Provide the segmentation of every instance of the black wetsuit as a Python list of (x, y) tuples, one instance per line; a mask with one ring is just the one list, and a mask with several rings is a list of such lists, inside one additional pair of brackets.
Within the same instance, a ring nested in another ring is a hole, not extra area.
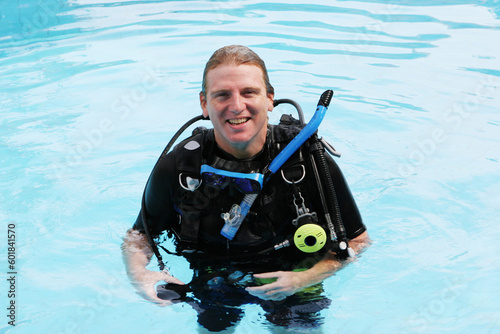
[[(244, 286), (254, 283), (246, 281), (247, 273), (252, 273), (309, 268), (320, 260), (326, 249), (317, 254), (307, 254), (292, 246), (260, 256), (254, 255), (292, 236), (297, 228), (291, 222), (297, 215), (292, 195), (300, 193), (308, 210), (318, 213), (319, 223), (324, 223), (322, 206), (305, 150), (298, 150), (283, 167), (287, 178), (297, 180), (303, 175), (301, 165), (305, 166), (305, 178), (294, 188), (284, 180), (280, 172), (274, 174), (259, 194), (250, 211), (233, 240), (229, 241), (219, 233), (224, 224), (221, 214), (229, 211), (233, 204), (240, 204), (244, 195), (231, 186), (220, 189), (204, 182), (194, 191), (187, 190), (189, 178), (201, 180), (198, 169), (201, 163), (224, 169), (245, 173), (260, 172), (300, 130), (282, 126), (270, 126), (266, 143), (262, 151), (251, 159), (239, 160), (220, 149), (214, 139), (213, 130), (205, 130), (185, 140), (175, 147), (173, 151), (161, 158), (153, 172), (147, 186), (145, 200), (149, 227), (153, 234), (158, 235), (165, 231), (173, 238), (179, 252), (189, 250), (190, 257), (184, 252), (195, 272), (192, 286), (204, 287), (193, 293), (200, 300), (197, 307), (203, 309), (198, 320), (206, 327), (226, 327), (235, 321), (230, 317), (226, 320), (227, 324), (219, 317), (210, 316), (209, 319), (218, 319), (213, 325), (201, 319), (208, 313), (232, 314), (236, 318), (234, 305), (234, 295), (239, 304), (260, 302), (244, 291)], [(331, 157), (327, 154), (327, 162), (333, 181), (347, 238), (352, 240), (366, 230), (355, 202), (340, 169)], [(280, 308), (274, 305), (266, 316), (275, 323), (290, 322), (277, 319)], [(303, 298), (298, 294), (287, 298), (293, 304), (279, 302), (287, 310)], [(140, 213), (133, 227), (140, 231), (144, 230)], [(241, 271), (242, 277), (235, 281), (230, 278)], [(315, 306), (311, 308), (313, 313), (318, 311)]]

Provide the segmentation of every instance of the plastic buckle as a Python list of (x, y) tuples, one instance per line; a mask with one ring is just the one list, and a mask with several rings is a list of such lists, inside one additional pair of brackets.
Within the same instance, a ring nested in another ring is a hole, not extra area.
[[(314, 212), (310, 213), (308, 208), (304, 205), (304, 200), (300, 192), (298, 192), (299, 199), (294, 193), (294, 199), (293, 203), (296, 209), (297, 216), (298, 217), (292, 220), (292, 224), (297, 227), (308, 223), (315, 223), (318, 221), (317, 216), (318, 215)], [(300, 204), (297, 203), (300, 202)]]

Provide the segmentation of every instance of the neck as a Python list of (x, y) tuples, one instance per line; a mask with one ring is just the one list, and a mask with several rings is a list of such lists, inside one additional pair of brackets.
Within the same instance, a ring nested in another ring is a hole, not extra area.
[(266, 134), (259, 139), (259, 141), (255, 141), (250, 144), (247, 143), (239, 145), (237, 144), (226, 145), (223, 141), (218, 140), (217, 132), (215, 134), (215, 139), (217, 144), (220, 149), (238, 159), (249, 159), (255, 156), (262, 151), (265, 145), (267, 138), (267, 129)]
[(240, 146), (240, 147), (233, 145), (225, 147), (226, 146), (218, 144), (220, 148), (221, 149), (227, 153), (238, 159), (247, 159), (251, 158), (261, 152), (264, 146), (265, 142), (265, 140), (262, 144), (249, 146)]

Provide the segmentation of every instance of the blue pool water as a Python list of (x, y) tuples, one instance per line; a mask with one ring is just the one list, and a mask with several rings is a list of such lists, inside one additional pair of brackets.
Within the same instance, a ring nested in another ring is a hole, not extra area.
[[(139, 210), (142, 191), (150, 171), (166, 143), (181, 124), (199, 113), (198, 96), (204, 63), (216, 48), (230, 44), (247, 44), (265, 59), (279, 98), (293, 98), (301, 104), (308, 120), (322, 91), (331, 88), (336, 94), (319, 132), (343, 154), (338, 161), (348, 179), (374, 243), (361, 258), (325, 282), (326, 293), (333, 303), (323, 314), (326, 323), (314, 333), (500, 333), (500, 113), (500, 1), (450, 1), (272, 1), (144, 1), (64, 0), (0, 1), (0, 171), (1, 259), (1, 333), (205, 333), (196, 323), (196, 311), (184, 304), (162, 308), (141, 299), (133, 290), (125, 274), (120, 251), (121, 238), (134, 221)], [(248, 305), (243, 319), (229, 333), (284, 333), (266, 321), (259, 306)], [(189, 282), (192, 272), (181, 258), (168, 258), (174, 276)], [(15, 234), (15, 263), (9, 269), (7, 239)], [(9, 303), (15, 302), (15, 327), (8, 324)], [(8, 297), (10, 276), (15, 277), (15, 297)], [(275, 123), (281, 111), (276, 110), (270, 117)]]

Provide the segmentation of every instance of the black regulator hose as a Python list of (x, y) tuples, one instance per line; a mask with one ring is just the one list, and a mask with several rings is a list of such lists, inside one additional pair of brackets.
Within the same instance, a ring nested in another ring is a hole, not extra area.
[(164, 156), (168, 153), (170, 149), (181, 134), (190, 126), (194, 123), (200, 120), (206, 120), (209, 118), (202, 115), (200, 115), (191, 119), (182, 126), (175, 134), (169, 142), (163, 151), (156, 163), (149, 177), (144, 190), (142, 198), (141, 207), (141, 218), (143, 225), (144, 230), (149, 244), (158, 261), (159, 270), (163, 271), (165, 267), (162, 257), (154, 240), (151, 233), (147, 219), (148, 213), (147, 215), (146, 200), (145, 201), (146, 196), (147, 186), (154, 171), (158, 164)]
[[(320, 178), (322, 182), (322, 186), (326, 199), (326, 205), (328, 212), (331, 216), (336, 237), (337, 243), (336, 251), (341, 253), (341, 257), (348, 258), (348, 243), (345, 229), (340, 212), (340, 208), (338, 203), (337, 196), (324, 154), (324, 149), (322, 148), (316, 148), (312, 153), (317, 169)], [(318, 140), (317, 145), (321, 145)]]
[[(325, 155), (325, 149), (322, 142), (315, 133), (309, 140), (310, 145), (309, 149), (312, 155), (311, 162), (315, 174), (319, 192), (325, 213), (325, 217), (330, 229), (332, 224), (333, 224), (332, 238), (335, 243), (334, 249), (340, 258), (347, 258), (353, 255), (353, 251), (349, 248), (345, 228), (342, 219), (338, 202), (337, 196), (333, 182), (327, 163)], [(332, 99), (330, 95), (328, 99)]]

